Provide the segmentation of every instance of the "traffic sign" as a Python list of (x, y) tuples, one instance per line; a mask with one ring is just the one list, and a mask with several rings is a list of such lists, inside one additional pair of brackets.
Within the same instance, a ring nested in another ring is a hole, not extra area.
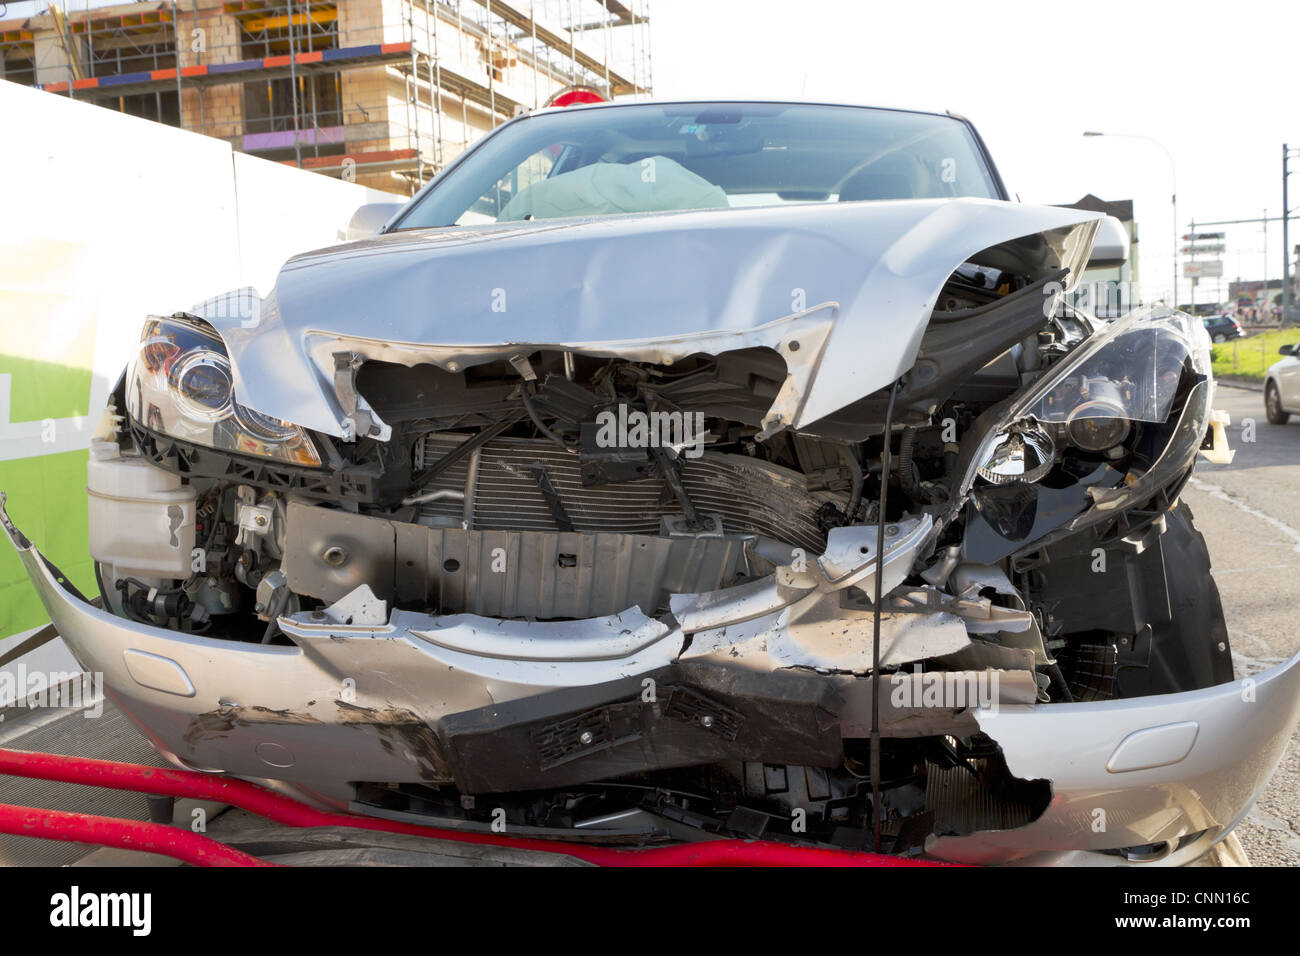
[(1221, 260), (1209, 260), (1202, 262), (1184, 262), (1184, 278), (1212, 278), (1223, 277), (1223, 264)]

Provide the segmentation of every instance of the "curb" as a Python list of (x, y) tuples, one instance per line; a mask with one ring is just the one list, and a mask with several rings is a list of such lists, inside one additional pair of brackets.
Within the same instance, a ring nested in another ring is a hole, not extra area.
[(1242, 376), (1221, 376), (1215, 376), (1215, 381), (1220, 384), (1262, 393), (1264, 387), (1264, 383), (1262, 379), (1254, 379)]

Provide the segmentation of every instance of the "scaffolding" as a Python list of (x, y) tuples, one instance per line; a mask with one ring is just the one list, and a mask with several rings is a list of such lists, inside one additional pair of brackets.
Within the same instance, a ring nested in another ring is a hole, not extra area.
[(516, 114), (543, 107), (558, 94), (577, 86), (607, 99), (649, 96), (652, 87), (648, 0), (170, 0), (153, 0), (75, 10), (51, 2), (48, 14), (0, 22), (0, 77), (220, 138), (246, 152), (391, 191), (412, 193), (478, 138)]

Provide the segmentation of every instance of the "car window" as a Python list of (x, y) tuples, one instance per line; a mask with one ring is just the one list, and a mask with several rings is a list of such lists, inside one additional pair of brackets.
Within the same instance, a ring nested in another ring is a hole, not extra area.
[(504, 126), (441, 176), (410, 207), (396, 225), (397, 229), (689, 209), (968, 196), (999, 199), (996, 182), (967, 124), (953, 117), (893, 110), (799, 104), (714, 104), (645, 104), (541, 113)]
[(455, 224), (460, 225), (494, 222), (498, 221), (503, 210), (520, 194), (536, 183), (544, 181), (564, 152), (564, 145), (557, 143), (552, 143), (529, 155), (494, 182), (462, 212)]

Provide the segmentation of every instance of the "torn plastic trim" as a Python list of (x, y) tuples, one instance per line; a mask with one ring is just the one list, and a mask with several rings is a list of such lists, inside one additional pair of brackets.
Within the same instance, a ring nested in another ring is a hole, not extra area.
[(386, 441), (391, 438), (392, 428), (382, 421), (357, 390), (355, 382), (357, 372), (366, 359), (363, 355), (353, 351), (342, 350), (332, 353), (334, 392), (338, 399), (342, 414), (340, 425), (343, 440), (351, 442), (363, 437), (373, 438), (379, 441)]
[[(1208, 829), (1216, 833), (1213, 842), (1223, 839), (1247, 814), (1281, 760), (1300, 717), (1300, 657), (1300, 652), (1282, 663), (1252, 677), (1194, 691), (1099, 702), (1000, 707), (996, 712), (976, 710), (979, 727), (1000, 746), (1011, 773), (1023, 780), (1045, 779), (1052, 785), (1053, 801), (1040, 817), (1024, 827), (929, 839), (926, 850), (948, 860), (989, 864), (1010, 862), (1046, 851), (1103, 850), (1176, 841)], [(1189, 749), (1185, 735), (1169, 735), (1146, 750), (1142, 767), (1116, 772), (1110, 769), (1113, 758), (1134, 735), (1192, 721), (1199, 727)]]
[(1037, 618), (1026, 606), (1023, 597), (1001, 567), (967, 563), (956, 566), (950, 577), (950, 586), (954, 594), (961, 599), (977, 599), (984, 590), (991, 589), (997, 594), (1009, 599), (1013, 605), (1011, 609), (996, 607), (989, 602), (989, 618), (987, 623), (967, 620), (967, 630), (974, 634), (999, 634), (999, 644), (1031, 650), (1037, 665), (1048, 666), (1056, 663), (1048, 652)]
[[(874, 594), (875, 559), (878, 530), (875, 525), (833, 527), (827, 535), (827, 547), (817, 562), (825, 578), (825, 589), (837, 590), (855, 585)], [(885, 524), (885, 548), (881, 594), (887, 594), (906, 577), (921, 545), (927, 538), (934, 524), (933, 516), (926, 515)]]
[[(504, 681), (527, 688), (591, 685), (627, 677), (672, 663), (683, 645), (680, 632), (646, 616), (634, 608), (618, 615), (574, 621), (548, 622), (489, 618), (471, 614), (438, 615), (394, 609), (385, 624), (364, 626), (336, 624), (328, 619), (314, 620), (305, 612), (278, 620), (282, 631), (301, 646), (324, 648), (331, 642), (404, 640), (422, 650), (428, 664), (483, 681)], [(502, 688), (500, 699), (515, 696)]]

